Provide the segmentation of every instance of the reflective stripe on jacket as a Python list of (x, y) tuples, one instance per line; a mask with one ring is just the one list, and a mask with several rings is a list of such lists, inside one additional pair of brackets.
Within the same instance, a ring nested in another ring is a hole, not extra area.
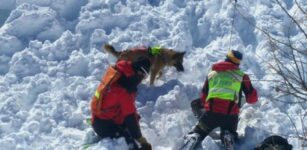
[(242, 71), (238, 70), (232, 70), (230, 71), (220, 71), (222, 72), (215, 71), (211, 71), (208, 76), (209, 84), (209, 91), (208, 95), (206, 99), (207, 101), (213, 98), (217, 98), (222, 99), (228, 101), (233, 101), (237, 103), (239, 95), (239, 92), (241, 88), (241, 81), (242, 83), (244, 73)]

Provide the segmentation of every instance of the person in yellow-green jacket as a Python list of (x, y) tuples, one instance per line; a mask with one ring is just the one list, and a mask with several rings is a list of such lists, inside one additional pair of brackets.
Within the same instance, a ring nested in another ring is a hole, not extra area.
[(199, 121), (197, 124), (188, 135), (184, 136), (184, 140), (185, 146), (189, 146), (191, 150), (196, 148), (209, 133), (216, 128), (220, 126), (221, 132), (220, 137), (223, 144), (227, 149), (233, 149), (233, 143), (238, 137), (237, 131), (238, 120), (239, 122), (238, 116), (241, 104), (242, 94), (243, 92), (246, 98), (246, 102), (252, 104), (257, 102), (258, 98), (256, 89), (254, 89), (251, 83), (249, 76), (240, 70), (239, 67), (241, 61), (243, 57), (242, 53), (238, 51), (232, 50), (227, 53), (226, 58), (224, 61), (213, 64), (212, 68), (207, 77), (202, 90), (200, 98), (195, 100), (191, 103), (193, 113), (198, 117)]

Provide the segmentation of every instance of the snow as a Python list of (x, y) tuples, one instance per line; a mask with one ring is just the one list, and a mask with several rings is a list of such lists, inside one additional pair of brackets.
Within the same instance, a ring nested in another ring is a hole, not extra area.
[[(280, 93), (272, 89), (276, 83), (264, 80), (278, 80), (275, 75), (270, 72), (266, 62), (271, 60), (267, 52), (270, 48), (267, 37), (260, 31), (255, 28), (252, 24), (268, 30), (273, 35), (280, 38), (284, 38), (290, 35), (296, 45), (303, 47), (307, 45), (305, 38), (296, 27), (288, 31), (291, 21), (275, 2), (266, 0), (255, 0), (238, 1), (237, 7), (244, 17), (232, 7), (233, 1), (214, 0), (210, 1), (168, 0), (65, 0), (0, 0), (0, 141), (1, 149), (10, 150), (43, 149), (81, 149), (81, 145), (92, 130), (84, 121), (90, 114), (89, 103), (94, 90), (98, 84), (101, 76), (109, 65), (115, 63), (115, 58), (101, 49), (102, 45), (107, 42), (114, 45), (116, 49), (120, 50), (140, 45), (160, 45), (186, 52), (184, 59), (185, 73), (179, 73), (173, 68), (164, 69), (164, 76), (151, 88), (147, 79), (140, 85), (137, 98), (137, 106), (142, 118), (140, 123), (143, 134), (153, 146), (154, 150), (170, 150), (176, 140), (191, 130), (197, 121), (190, 110), (190, 103), (193, 99), (198, 98), (206, 75), (214, 62), (223, 60), (228, 49), (236, 49), (242, 51), (244, 55), (242, 70), (249, 74), (255, 87), (258, 91), (260, 97), (258, 103), (254, 105), (245, 104), (242, 106), (238, 131), (241, 136), (245, 135), (240, 150), (251, 148), (268, 136), (274, 134), (286, 136), (295, 149), (304, 149), (303, 142), (296, 137), (297, 132), (302, 134), (307, 122), (306, 117), (301, 120), (307, 104), (288, 104), (276, 101), (274, 97)], [(105, 139), (92, 146), (91, 149), (108, 150), (123, 150), (128, 148), (123, 139)], [(299, 11), (294, 1), (288, 0), (282, 0), (283, 5), (301, 22), (305, 22), (303, 13)], [(219, 150), (219, 148), (209, 136), (202, 143), (204, 149)], [(283, 101), (295, 101), (294, 97), (283, 97)], [(307, 5), (306, 1), (298, 1), (306, 11)], [(231, 26), (233, 18), (235, 24)]]

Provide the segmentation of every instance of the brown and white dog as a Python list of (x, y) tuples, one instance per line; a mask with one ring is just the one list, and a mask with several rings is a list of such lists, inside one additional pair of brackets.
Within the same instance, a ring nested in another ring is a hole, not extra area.
[(153, 85), (155, 79), (159, 72), (159, 77), (160, 77), (162, 73), (162, 69), (167, 66), (174, 66), (178, 72), (184, 71), (183, 62), (183, 57), (185, 53), (186, 52), (177, 52), (171, 49), (163, 48), (159, 48), (159, 52), (155, 53), (151, 52), (153, 48), (147, 47), (149, 48), (139, 48), (141, 47), (129, 49), (122, 51), (116, 51), (114, 47), (112, 45), (106, 44), (105, 43), (104, 48), (105, 50), (116, 57), (119, 60), (136, 60), (140, 57), (145, 57), (150, 59), (151, 61), (150, 76), (150, 85)]

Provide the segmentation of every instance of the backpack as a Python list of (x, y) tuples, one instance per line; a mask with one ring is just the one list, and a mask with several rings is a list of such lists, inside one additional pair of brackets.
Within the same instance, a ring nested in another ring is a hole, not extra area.
[[(111, 84), (117, 81), (121, 75), (113, 66), (110, 66), (106, 71), (106, 72), (102, 77), (101, 81), (95, 92), (94, 96), (92, 97), (91, 104), (91, 108), (92, 114), (100, 114), (104, 111), (101, 108), (101, 106), (103, 102), (103, 98), (105, 94), (105, 91), (109, 88)], [(93, 120), (93, 117), (92, 118)]]
[(254, 150), (292, 150), (292, 145), (289, 144), (287, 140), (287, 139), (284, 138), (280, 136), (274, 135), (269, 137), (268, 137), (262, 142), (255, 147)]

